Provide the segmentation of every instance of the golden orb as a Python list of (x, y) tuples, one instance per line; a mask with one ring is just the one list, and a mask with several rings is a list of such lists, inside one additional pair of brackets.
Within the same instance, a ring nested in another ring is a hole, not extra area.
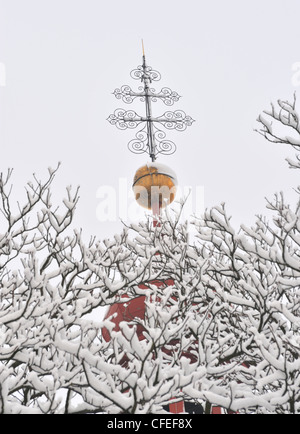
[(148, 163), (138, 169), (134, 177), (133, 188), (135, 198), (139, 205), (150, 210), (155, 208), (159, 205), (159, 209), (164, 208), (174, 200), (176, 194), (177, 180), (176, 174), (168, 167), (164, 165), (156, 163)]

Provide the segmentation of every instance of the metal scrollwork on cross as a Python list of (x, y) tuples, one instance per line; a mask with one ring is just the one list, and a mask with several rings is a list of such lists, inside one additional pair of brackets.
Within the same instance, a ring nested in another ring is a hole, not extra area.
[(128, 147), (131, 152), (138, 153), (148, 153), (152, 161), (156, 160), (158, 154), (165, 154), (170, 155), (176, 151), (176, 145), (171, 141), (166, 139), (166, 133), (159, 128), (160, 125), (169, 130), (183, 131), (195, 121), (182, 110), (170, 111), (166, 111), (162, 116), (154, 117), (152, 113), (152, 102), (162, 101), (166, 106), (171, 106), (180, 99), (179, 94), (167, 87), (163, 87), (159, 93), (149, 85), (154, 81), (159, 81), (161, 77), (160, 73), (154, 70), (146, 64), (145, 54), (143, 50), (143, 64), (130, 73), (131, 77), (142, 82), (144, 86), (139, 86), (138, 92), (133, 91), (130, 86), (124, 85), (120, 88), (115, 89), (113, 93), (117, 99), (121, 100), (127, 104), (131, 104), (136, 98), (145, 103), (146, 111), (146, 116), (140, 116), (133, 110), (127, 110), (120, 108), (116, 109), (107, 119), (111, 124), (122, 130), (129, 129), (134, 129), (142, 125), (142, 128), (135, 134), (135, 138), (128, 143)]

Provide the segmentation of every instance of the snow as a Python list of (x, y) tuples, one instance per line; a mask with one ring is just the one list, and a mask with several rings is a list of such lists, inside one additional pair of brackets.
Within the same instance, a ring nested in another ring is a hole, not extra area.
[[(270, 224), (259, 217), (251, 229), (243, 225), (237, 231), (232, 225), (223, 204), (205, 212), (194, 224), (195, 237), (191, 240), (187, 226), (180, 223), (178, 214), (162, 216), (161, 225), (154, 230), (149, 222), (141, 222), (109, 240), (83, 243), (81, 231), (66, 232), (75, 203), (70, 195), (64, 200), (65, 214), (51, 208), (48, 193), (39, 210), (33, 210), (31, 227), (22, 219), (13, 218), (15, 225), (11, 233), (2, 233), (0, 259), (3, 265), (0, 271), (0, 413), (63, 413), (66, 407), (71, 412), (81, 411), (153, 413), (162, 411), (162, 406), (171, 400), (187, 399), (221, 406), (225, 409), (241, 412), (257, 412), (284, 413), (300, 411), (300, 324), (299, 317), (300, 295), (300, 227), (298, 210), (286, 205), (281, 194), (268, 204), (275, 217)], [(131, 300), (141, 296), (145, 297), (145, 316), (137, 315), (116, 325), (116, 313), (103, 320), (103, 310), (117, 302), (129, 308)], [(22, 391), (30, 389), (33, 397), (26, 400)], [(103, 337), (104, 328), (109, 332), (110, 341), (106, 342)], [(165, 282), (160, 288), (156, 282)], [(35, 199), (28, 196), (29, 204)]]
[(170, 177), (174, 180), (174, 184), (177, 185), (177, 176), (175, 172), (168, 166), (158, 162), (147, 162), (147, 166), (150, 168), (154, 168), (157, 169), (157, 172), (160, 173), (164, 174)]

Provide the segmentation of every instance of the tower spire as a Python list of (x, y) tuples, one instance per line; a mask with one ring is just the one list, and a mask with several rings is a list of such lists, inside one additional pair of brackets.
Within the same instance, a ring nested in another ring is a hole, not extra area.
[[(160, 100), (169, 107), (179, 100), (179, 94), (166, 87), (162, 88), (160, 92), (156, 92), (151, 86), (153, 81), (160, 81), (160, 73), (147, 66), (143, 39), (142, 41), (143, 56), (141, 65), (131, 72), (131, 78), (141, 81), (142, 85), (138, 88), (138, 92), (132, 90), (129, 86), (125, 85), (114, 91), (115, 97), (128, 104), (137, 99), (145, 103), (146, 114), (142, 117), (132, 110), (117, 109), (108, 119), (110, 123), (123, 130), (136, 128), (142, 126), (135, 138), (129, 142), (128, 146), (131, 151), (139, 154), (148, 153), (153, 163), (147, 163), (136, 171), (133, 181), (133, 189), (135, 198), (139, 205), (152, 210), (153, 216), (153, 228), (160, 227), (161, 223), (159, 217), (162, 209), (173, 201), (176, 193), (177, 181), (176, 174), (167, 166), (154, 162), (159, 154), (172, 154), (176, 149), (175, 143), (165, 139), (166, 133), (158, 127), (163, 127), (170, 130), (184, 131), (187, 127), (193, 123), (193, 119), (180, 110), (174, 111), (167, 111), (159, 117), (154, 117), (152, 111), (152, 103)], [(147, 323), (147, 305), (144, 297), (139, 291), (138, 296), (122, 295), (120, 301), (109, 307), (105, 317), (115, 324), (115, 331), (122, 331), (120, 324), (124, 321), (128, 322), (130, 329), (133, 325), (132, 320), (138, 318)], [(139, 285), (140, 290), (148, 289), (154, 286), (161, 289), (175, 287), (175, 281), (171, 278), (160, 278), (159, 272), (155, 279), (144, 282)], [(176, 403), (170, 403), (166, 408), (172, 413), (181, 413), (188, 410), (188, 404), (176, 399)], [(148, 339), (141, 322), (134, 331), (139, 341)], [(129, 363), (129, 356), (125, 352), (119, 363), (123, 366), (127, 367)], [(108, 342), (111, 338), (110, 331), (104, 328), (103, 337)], [(193, 360), (194, 355), (188, 349), (182, 355)], [(155, 253), (155, 260), (159, 263), (162, 252), (158, 249)], [(172, 350), (166, 350), (168, 357), (172, 356)], [(174, 345), (173, 340), (164, 347)], [(122, 303), (122, 297), (125, 297), (126, 303)], [(172, 300), (178, 296), (172, 294)]]

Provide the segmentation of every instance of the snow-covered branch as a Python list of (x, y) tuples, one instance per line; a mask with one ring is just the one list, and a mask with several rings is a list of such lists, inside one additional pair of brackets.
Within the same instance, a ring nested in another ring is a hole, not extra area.
[[(278, 100), (277, 102), (278, 108), (276, 108), (274, 104), (271, 104), (271, 110), (266, 110), (261, 114), (259, 116), (257, 120), (260, 125), (260, 129), (254, 130), (266, 138), (270, 142), (290, 145), (298, 151), (300, 148), (300, 120), (299, 115), (296, 109), (296, 93), (295, 91), (293, 102)], [(296, 161), (293, 161), (288, 158), (287, 160), (291, 168), (300, 168), (299, 155), (296, 155)]]
[[(10, 182), (12, 171), (0, 176), (0, 208), (2, 221), (0, 239), (0, 413), (165, 413), (169, 403), (183, 400), (200, 403), (207, 413), (214, 406), (221, 406), (225, 412), (254, 413), (300, 413), (300, 236), (299, 203), (294, 207), (286, 203), (283, 194), (277, 194), (266, 205), (274, 214), (271, 223), (260, 215), (252, 227), (242, 226), (236, 231), (223, 203), (194, 218), (192, 239), (188, 224), (180, 222), (179, 214), (169, 211), (162, 216), (158, 225), (153, 226), (151, 219), (125, 227), (122, 233), (102, 241), (92, 238), (86, 245), (80, 231), (70, 229), (80, 192), (69, 189), (59, 208), (51, 204), (51, 188), (56, 170), (49, 170), (47, 181), (41, 182), (36, 176), (26, 187), (26, 202), (21, 204), (14, 200)], [(116, 313), (104, 318), (98, 308), (121, 305), (125, 309), (138, 298), (142, 298), (145, 308), (144, 315), (128, 318), (116, 326)], [(299, 126), (294, 104), (280, 102), (278, 114), (274, 108), (267, 115), (298, 132)], [(261, 119), (264, 134), (275, 140), (272, 127)], [(284, 135), (286, 143), (297, 146)]]

